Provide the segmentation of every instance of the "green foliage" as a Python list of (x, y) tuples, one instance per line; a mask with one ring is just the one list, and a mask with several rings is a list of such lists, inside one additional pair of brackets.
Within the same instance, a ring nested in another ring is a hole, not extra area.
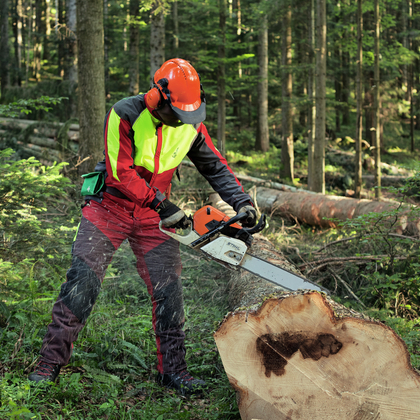
[(2, 180), (0, 187), (0, 233), (1, 237), (0, 248), (0, 298), (3, 302), (0, 311), (0, 327), (5, 325), (16, 326), (29, 322), (35, 311), (39, 310), (48, 302), (55, 298), (57, 284), (61, 282), (69, 261), (68, 251), (75, 228), (76, 206), (68, 200), (67, 195), (72, 187), (69, 180), (61, 175), (60, 171), (66, 164), (56, 164), (51, 167), (45, 167), (33, 158), (22, 160), (14, 160), (14, 155), (11, 149), (0, 151), (0, 176)]
[(362, 215), (342, 222), (340, 226), (346, 235), (356, 238), (351, 244), (348, 255), (352, 254), (362, 258), (367, 257), (366, 264), (357, 269), (353, 267), (354, 276), (351, 286), (367, 306), (386, 310), (391, 314), (412, 319), (418, 317), (420, 313), (420, 278), (418, 272), (419, 267), (418, 260), (420, 256), (419, 242), (405, 234), (396, 234), (397, 228), (402, 229), (400, 224), (420, 220), (420, 209), (417, 205), (409, 206), (403, 204), (408, 195), (418, 195), (418, 187), (420, 179), (418, 172), (414, 177), (410, 178), (402, 188), (389, 188), (393, 193), (400, 195), (400, 205), (394, 209), (378, 213), (374, 212)]
[[(14, 152), (10, 149), (0, 151), (0, 176), (2, 180), (0, 188), (0, 228), (3, 240), (0, 246), (0, 257), (4, 257), (6, 252), (10, 260), (19, 260), (23, 254), (27, 258), (37, 258), (50, 252), (54, 254), (54, 249), (48, 243), (49, 238), (55, 235), (56, 228), (49, 227), (39, 216), (47, 210), (48, 203), (54, 200), (64, 199), (66, 191), (71, 185), (69, 180), (61, 175), (60, 171), (67, 163), (56, 164), (51, 167), (45, 167), (33, 158), (15, 161), (11, 158)], [(62, 230), (67, 230), (63, 225)]]
[(8, 103), (7, 105), (0, 104), (0, 116), (12, 118), (19, 117), (22, 113), (26, 115), (32, 113), (33, 110), (47, 112), (53, 109), (50, 105), (56, 105), (60, 103), (63, 99), (69, 99), (64, 97), (57, 98), (53, 98), (46, 96), (41, 96), (40, 98), (34, 99), (20, 99), (17, 101)]

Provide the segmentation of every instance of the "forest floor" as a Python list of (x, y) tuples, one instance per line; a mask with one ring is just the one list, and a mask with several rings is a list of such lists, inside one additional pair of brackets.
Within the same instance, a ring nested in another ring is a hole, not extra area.
[[(35, 364), (57, 294), (70, 258), (63, 254), (61, 268), (50, 268), (57, 271), (53, 281), (44, 287), (41, 279), (35, 281), (38, 275), (36, 265), (30, 273), (34, 277), (18, 279), (25, 287), (19, 289), (20, 297), (1, 298), (8, 308), (9, 316), (0, 316), (0, 419), (130, 419), (159, 420), (240, 419), (235, 394), (228, 381), (213, 338), (213, 332), (228, 310), (226, 287), (228, 273), (226, 269), (181, 246), (183, 265), (182, 279), (185, 299), (187, 362), (191, 373), (207, 381), (209, 387), (204, 396), (185, 398), (156, 384), (156, 347), (151, 318), (151, 304), (146, 288), (136, 272), (134, 255), (125, 241), (116, 254), (106, 276), (97, 302), (75, 345), (70, 364), (61, 371), (59, 382), (49, 387), (41, 386), (32, 387), (26, 379)], [(269, 218), (269, 225), (263, 233), (296, 265), (311, 260), (319, 248), (343, 236), (338, 230), (321, 230), (274, 218)], [(373, 305), (368, 298), (364, 307), (342, 288), (337, 287), (334, 296), (337, 300), (360, 311), (365, 311), (386, 323), (396, 330), (407, 344), (413, 366), (420, 369), (420, 327), (418, 316), (406, 309), (392, 313), (386, 308)], [(172, 199), (189, 214), (204, 205), (211, 190), (194, 169), (183, 167), (180, 182), (174, 182)], [(253, 161), (238, 153), (228, 153), (234, 170), (243, 170), (251, 175), (277, 181), (278, 164), (273, 163), (279, 156), (276, 149), (267, 155), (255, 155)], [(76, 186), (68, 195), (69, 211), (76, 215), (81, 201), (76, 192), (80, 186)], [(312, 277), (328, 285), (338, 281), (327, 272)], [(70, 232), (66, 237), (64, 247), (69, 252), (74, 233)], [(337, 166), (333, 169), (344, 176), (349, 169)], [(334, 248), (335, 255), (349, 255), (342, 249)], [(15, 286), (10, 280), (5, 289), (12, 290)], [(337, 192), (337, 187), (330, 186), (329, 193)], [(351, 270), (343, 266), (342, 270), (351, 276)], [(349, 246), (346, 252), (357, 252)], [(252, 185), (245, 184), (246, 191)]]

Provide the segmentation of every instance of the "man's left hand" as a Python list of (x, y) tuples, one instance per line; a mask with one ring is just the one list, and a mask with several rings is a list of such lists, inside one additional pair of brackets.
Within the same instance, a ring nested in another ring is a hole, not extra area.
[(256, 210), (253, 206), (249, 205), (245, 205), (239, 209), (238, 214), (241, 213), (246, 213), (247, 217), (241, 221), (243, 227), (254, 227), (257, 221), (257, 214)]

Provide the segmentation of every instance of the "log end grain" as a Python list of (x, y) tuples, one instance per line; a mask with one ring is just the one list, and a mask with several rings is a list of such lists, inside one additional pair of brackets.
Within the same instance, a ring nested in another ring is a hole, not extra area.
[(373, 419), (411, 419), (420, 418), (420, 377), (411, 366), (408, 352), (404, 343), (393, 330), (380, 323), (347, 314), (337, 316), (327, 297), (319, 292), (299, 292), (272, 299), (268, 299), (256, 310), (235, 311), (229, 314), (214, 335), (229, 380), (237, 392), (239, 409), (243, 419)]

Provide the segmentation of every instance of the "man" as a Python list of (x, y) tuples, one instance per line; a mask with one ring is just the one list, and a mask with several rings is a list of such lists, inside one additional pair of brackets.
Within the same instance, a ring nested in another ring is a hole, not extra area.
[(105, 273), (114, 253), (127, 237), (136, 257), (138, 273), (146, 283), (153, 307), (153, 325), (156, 335), (158, 366), (158, 383), (186, 394), (194, 393), (206, 384), (203, 380), (193, 378), (186, 367), (183, 325), (184, 319), (182, 288), (180, 279), (181, 265), (178, 243), (160, 231), (158, 227), (160, 220), (166, 228), (186, 228), (190, 223), (184, 212), (167, 198), (173, 174), (186, 154), (215, 190), (238, 212), (249, 214), (242, 225), (253, 226), (256, 222), (256, 214), (251, 198), (246, 194), (224, 159), (214, 146), (203, 123), (206, 115), (206, 103), (199, 76), (190, 63), (181, 59), (171, 59), (155, 72), (153, 88), (147, 93), (124, 99), (115, 104), (105, 118), (105, 159), (94, 169), (105, 173), (105, 185), (98, 194), (85, 197), (86, 201), (82, 211), (83, 215), (72, 249), (72, 263), (52, 312), (53, 319), (45, 336), (41, 350), (41, 357), (35, 370), (28, 378), (32, 381), (55, 381), (61, 368), (69, 362), (73, 343), (86, 322), (98, 295)]

